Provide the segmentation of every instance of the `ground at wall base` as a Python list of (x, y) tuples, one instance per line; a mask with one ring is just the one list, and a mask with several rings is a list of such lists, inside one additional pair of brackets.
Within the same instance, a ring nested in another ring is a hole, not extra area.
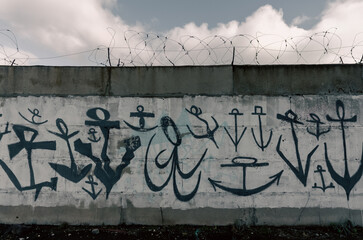
[(65, 223), (59, 226), (29, 225), (0, 225), (0, 239), (4, 240), (37, 239), (105, 239), (109, 240), (116, 239), (271, 239), (363, 239), (363, 227), (354, 226), (349, 222), (327, 226), (299, 226), (295, 227), (248, 226), (235, 224), (230, 226), (190, 226), (186, 225), (168, 226), (153, 226), (131, 225), (107, 226), (71, 226)]

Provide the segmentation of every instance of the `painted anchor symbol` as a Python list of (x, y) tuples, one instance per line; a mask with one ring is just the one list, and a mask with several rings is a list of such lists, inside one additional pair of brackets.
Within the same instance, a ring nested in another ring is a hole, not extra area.
[(93, 200), (95, 200), (101, 192), (103, 190), (101, 189), (96, 193), (95, 189), (95, 186), (99, 185), (98, 184), (98, 183), (94, 181), (94, 179), (92, 175), (89, 175), (88, 177), (89, 181), (84, 182), (91, 185), (91, 191), (88, 190), (82, 187), (82, 189), (86, 192), (91, 196)]
[[(104, 142), (103, 145), (100, 158), (93, 155), (91, 143), (83, 143), (81, 139), (77, 139), (74, 143), (75, 150), (81, 154), (91, 159), (96, 165), (94, 170), (94, 174), (104, 185), (106, 189), (106, 199), (107, 199), (114, 185), (120, 180), (123, 173), (123, 169), (129, 165), (131, 161), (135, 156), (134, 152), (141, 146), (141, 142), (139, 136), (132, 137), (124, 140), (126, 151), (122, 158), (121, 163), (117, 165), (115, 169), (111, 168), (111, 160), (108, 155), (107, 152), (109, 142), (110, 130), (113, 129), (120, 129), (120, 121), (110, 121), (110, 112), (102, 108), (92, 108), (87, 111), (87, 116), (93, 120), (86, 120), (84, 125), (98, 127), (103, 135)], [(101, 113), (100, 117), (98, 113)]]
[[(252, 157), (236, 157), (232, 159), (232, 164), (221, 164), (221, 167), (242, 167), (242, 189), (236, 188), (227, 187), (221, 184), (220, 185), (221, 181), (211, 180), (213, 179), (208, 178), (214, 189), (216, 192), (216, 188), (219, 188), (223, 190), (239, 196), (247, 196), (255, 194), (260, 192), (266, 189), (276, 182), (278, 186), (279, 185), (279, 181), (284, 170), (283, 170), (276, 174), (270, 177), (271, 181), (259, 187), (251, 189), (247, 189), (246, 184), (246, 169), (249, 167), (261, 167), (270, 165), (266, 162), (261, 163), (257, 163), (257, 159)], [(240, 162), (237, 160), (243, 160), (252, 161), (250, 162)]]
[(317, 166), (317, 170), (313, 171), (316, 173), (319, 173), (321, 178), (322, 186), (317, 186), (317, 183), (314, 183), (314, 186), (311, 188), (317, 188), (323, 190), (324, 193), (326, 189), (330, 188), (334, 188), (336, 187), (332, 184), (334, 183), (330, 183), (330, 185), (326, 186), (325, 183), (323, 175), (323, 172), (327, 172), (321, 167), (323, 166), (319, 165)]
[(305, 166), (305, 173), (303, 168), (298, 145), (298, 139), (295, 131), (294, 124), (300, 124), (302, 125), (303, 123), (297, 120), (297, 115), (291, 110), (286, 111), (284, 116), (280, 114), (277, 114), (277, 118), (279, 119), (290, 123), (293, 139), (295, 147), (295, 151), (297, 159), (298, 165), (298, 169), (289, 161), (281, 151), (280, 148), (282, 137), (282, 135), (280, 135), (276, 149), (281, 158), (282, 158), (289, 167), (293, 172), (298, 179), (302, 182), (305, 187), (307, 183), (307, 179), (309, 171), (311, 158), (312, 156), (319, 146), (320, 145), (317, 146), (308, 154)]
[(258, 142), (254, 133), (254, 129), (252, 127), (251, 129), (253, 137), (255, 141), (259, 148), (261, 148), (263, 152), (265, 148), (267, 148), (270, 143), (272, 136), (272, 131), (270, 131), (269, 139), (268, 140), (265, 146), (264, 143), (264, 142), (262, 130), (261, 116), (266, 115), (266, 113), (263, 113), (263, 110), (261, 106), (255, 106), (255, 112), (251, 114), (253, 115), (257, 115), (258, 117), (259, 123), (260, 141), (261, 143)]
[(308, 127), (307, 130), (307, 132), (312, 135), (315, 136), (319, 141), (319, 137), (324, 134), (329, 132), (331, 128), (332, 127), (327, 128), (329, 129), (325, 131), (320, 131), (320, 125), (325, 123), (320, 121), (320, 119), (316, 114), (312, 113), (310, 113), (310, 118), (311, 116), (312, 120), (307, 120), (307, 122), (317, 123), (316, 124), (316, 131), (314, 132), (310, 131)]
[(145, 118), (153, 118), (155, 117), (154, 113), (144, 112), (144, 107), (141, 105), (137, 106), (137, 112), (132, 112), (130, 113), (130, 117), (138, 117), (139, 119), (139, 127), (136, 127), (132, 125), (125, 121), (124, 121), (127, 126), (136, 131), (143, 132), (151, 131), (152, 130), (156, 128), (158, 126), (156, 126), (149, 128), (145, 128)]
[(38, 113), (40, 113), (38, 109), (36, 108), (33, 110), (32, 110), (28, 108), (28, 110), (32, 115), (32, 120), (30, 120), (28, 119), (19, 112), (19, 114), (23, 119), (32, 124), (39, 125), (41, 125), (47, 122), (49, 121), (47, 120), (46, 120), (42, 122), (38, 122), (34, 119), (37, 117), (37, 118), (41, 118), (41, 115)]
[[(0, 160), (0, 164), (14, 185), (19, 191), (36, 190), (35, 197), (35, 201), (36, 201), (42, 188), (47, 187), (51, 188), (52, 190), (56, 190), (58, 177), (50, 178), (50, 181), (41, 182), (36, 184), (32, 162), (32, 150), (38, 149), (49, 150), (56, 150), (56, 142), (52, 141), (34, 142), (39, 133), (34, 129), (27, 127), (19, 125), (14, 125), (13, 129), (19, 140), (19, 142), (8, 145), (10, 159), (13, 159), (18, 153), (24, 149), (27, 153), (27, 157), (29, 170), (30, 174), (30, 185), (23, 187), (14, 173), (5, 163), (4, 161)], [(31, 134), (30, 141), (26, 140), (25, 135), (26, 131)]]
[(349, 200), (349, 196), (351, 191), (355, 185), (360, 179), (362, 175), (363, 171), (363, 143), (362, 146), (362, 154), (360, 164), (358, 169), (355, 174), (351, 176), (349, 172), (348, 165), (347, 149), (344, 122), (357, 122), (357, 117), (356, 115), (348, 119), (345, 118), (345, 110), (343, 102), (337, 99), (336, 104), (336, 112), (339, 119), (334, 119), (328, 115), (325, 116), (329, 122), (339, 122), (341, 126), (344, 157), (344, 163), (345, 169), (343, 177), (338, 174), (334, 169), (329, 159), (327, 149), (327, 145), (328, 144), (324, 143), (325, 151), (325, 157), (328, 170), (332, 177), (337, 183), (343, 187), (345, 191), (347, 196), (347, 200)]
[(92, 142), (98, 142), (102, 139), (100, 138), (102, 137), (96, 138), (96, 135), (97, 131), (93, 128), (90, 128), (88, 134), (92, 137), (87, 139)]
[(237, 119), (238, 116), (242, 116), (244, 114), (237, 111), (239, 110), (235, 108), (228, 114), (234, 116), (235, 132), (235, 139), (232, 138), (232, 137), (228, 131), (226, 127), (224, 127), (225, 130), (233, 143), (235, 147), (235, 151), (237, 152), (237, 147), (243, 136), (247, 128), (246, 126), (239, 138), (238, 136)]
[(203, 135), (197, 135), (192, 131), (188, 125), (187, 126), (188, 129), (192, 135), (194, 137), (197, 139), (206, 138), (210, 139), (216, 146), (218, 148), (219, 148), (215, 140), (214, 135), (215, 131), (219, 128), (219, 125), (215, 118), (212, 115), (211, 117), (213, 120), (215, 124), (215, 127), (212, 131), (210, 128), (208, 122), (204, 119), (199, 116), (202, 114), (202, 110), (193, 105), (194, 106), (191, 106), (190, 110), (186, 109), (187, 112), (196, 117), (206, 125), (206, 131), (207, 133)]
[(77, 183), (83, 179), (88, 173), (91, 169), (93, 164), (89, 164), (82, 169), (81, 169), (78, 174), (78, 168), (75, 162), (75, 161), (70, 144), (69, 139), (73, 137), (79, 133), (79, 131), (76, 131), (70, 134), (68, 134), (68, 128), (66, 124), (62, 119), (58, 118), (56, 121), (56, 125), (59, 131), (59, 133), (47, 130), (51, 133), (62, 139), (66, 142), (71, 162), (71, 166), (69, 167), (61, 164), (53, 163), (49, 163), (50, 166), (58, 173), (63, 177), (75, 183)]

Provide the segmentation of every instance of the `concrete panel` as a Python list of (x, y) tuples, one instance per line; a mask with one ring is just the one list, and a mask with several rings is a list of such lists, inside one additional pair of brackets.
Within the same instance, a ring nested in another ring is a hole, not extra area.
[(220, 226), (227, 225), (268, 225), (277, 226), (316, 225), (326, 226), (332, 224), (341, 224), (349, 220), (355, 225), (362, 226), (362, 211), (339, 208), (263, 208), (237, 209), (225, 209), (203, 208), (180, 210), (181, 209), (163, 208), (155, 209), (147, 208), (128, 208), (124, 209), (115, 207), (99, 208), (79, 208), (72, 206), (41, 207), (23, 206), (12, 207), (8, 206), (0, 206), (0, 215), (1, 223), (10, 224), (35, 224), (58, 225), (65, 223), (76, 225), (103, 225), (133, 224), (154, 225), (175, 225), (180, 224)]
[(16, 96), (41, 95), (64, 96), (72, 95), (83, 96), (95, 95), (110, 96), (144, 96), (181, 97), (185, 95), (208, 95), (212, 96), (229, 95), (266, 95), (271, 96), (286, 95), (321, 94), (329, 95), (342, 94), (363, 94), (363, 86), (362, 65), (292, 65), (284, 66), (280, 65), (260, 66), (198, 66), (176, 67), (61, 67), (30, 66), (24, 67), (0, 67), (0, 96)]
[(340, 95), (266, 96), (257, 96), (211, 97), (201, 96), (177, 98), (101, 97), (16, 97), (0, 98), (0, 223), (22, 223), (55, 224), (66, 222), (73, 224), (191, 224), (226, 225), (232, 223), (258, 225), (284, 225), (327, 224), (349, 220), (362, 226), (363, 174), (362, 138), (363, 128), (363, 96)]
[(187, 67), (140, 67), (132, 68), (128, 67), (124, 68), (112, 68), (111, 88), (111, 95), (120, 96), (172, 96), (195, 95), (227, 95), (232, 93), (233, 87), (232, 66), (209, 66), (201, 67), (189, 66)]
[(86, 67), (56, 67), (34, 66), (0, 67), (0, 96), (6, 96), (51, 95), (63, 96), (72, 95), (105, 95), (108, 78), (108, 73), (106, 68)]
[(234, 90), (233, 94), (238, 95), (291, 95), (314, 94), (363, 94), (363, 85), (362, 66), (357, 64), (355, 65), (282, 65), (248, 66), (234, 66)]

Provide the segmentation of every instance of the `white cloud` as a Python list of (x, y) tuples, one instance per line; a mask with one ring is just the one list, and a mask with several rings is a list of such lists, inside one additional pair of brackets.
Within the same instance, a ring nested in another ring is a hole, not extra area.
[(293, 19), (291, 24), (295, 26), (297, 26), (309, 20), (310, 20), (310, 18), (304, 15), (300, 16), (298, 16)]
[(310, 31), (321, 31), (333, 28), (337, 28), (336, 33), (342, 40), (346, 44), (351, 44), (356, 34), (363, 32), (362, 21), (363, 23), (363, 13), (362, 15), (363, 7), (363, 1), (359, 0), (338, 0), (329, 4), (328, 8), (325, 9), (322, 14), (321, 21)]
[[(48, 49), (59, 54), (89, 50), (101, 45), (108, 46), (112, 38), (109, 32), (110, 27), (114, 29), (118, 32), (126, 31), (130, 26), (124, 24), (121, 18), (113, 15), (109, 9), (115, 4), (115, 0), (76, 0), (78, 1), (66, 0), (61, 1), (55, 0), (34, 0), (30, 1), (18, 0), (0, 0), (0, 19), (7, 22), (11, 30), (16, 33), (16, 36), (24, 41), (29, 41), (36, 45), (40, 46), (44, 49)], [(134, 30), (140, 27), (133, 26)], [(116, 42), (121, 39), (115, 39)]]
[[(338, 55), (345, 49), (338, 49), (342, 45), (349, 45), (363, 42), (363, 33), (356, 38), (356, 34), (363, 31), (361, 24), (363, 17), (361, 13), (363, 2), (358, 0), (340, 0), (330, 3), (321, 15), (321, 20), (311, 29), (303, 29), (297, 26), (307, 20), (306, 16), (297, 16), (290, 26), (283, 20), (283, 10), (277, 10), (269, 5), (263, 6), (242, 22), (234, 21), (219, 24), (214, 28), (210, 28), (206, 23), (199, 25), (190, 22), (184, 26), (171, 29), (163, 34), (166, 38), (160, 35), (142, 33), (147, 28), (139, 24), (130, 27), (120, 17), (113, 14), (111, 9), (116, 7), (116, 0), (59, 0), (0, 0), (0, 22), (5, 22), (16, 35), (19, 41), (27, 41), (28, 50), (42, 48), (44, 52), (48, 52), (54, 55), (58, 55), (94, 49), (98, 46), (104, 46), (90, 56), (94, 62), (106, 64), (107, 56), (107, 47), (111, 46), (111, 57), (114, 65), (119, 61), (132, 65), (160, 65), (171, 64), (170, 61), (177, 64), (206, 64), (231, 63), (233, 49), (231, 41), (236, 48), (235, 63), (322, 63), (336, 61)], [(64, 64), (71, 62), (77, 64), (93, 64), (87, 57), (89, 53), (74, 56), (72, 60), (65, 58)], [(124, 33), (128, 41), (124, 42)], [(344, 61), (350, 58), (348, 53)], [(354, 48), (358, 55), (358, 48)], [(31, 65), (35, 61), (29, 61)]]

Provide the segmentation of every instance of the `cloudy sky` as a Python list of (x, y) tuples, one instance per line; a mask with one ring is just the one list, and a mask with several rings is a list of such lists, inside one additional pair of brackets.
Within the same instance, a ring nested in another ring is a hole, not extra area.
[(35, 65), (109, 65), (108, 58), (112, 65), (142, 65), (225, 64), (231, 62), (232, 56), (238, 64), (310, 63), (351, 62), (360, 61), (363, 51), (363, 0), (357, 0), (245, 0), (232, 0), (226, 1), (206, 0), (63, 0), (0, 0), (0, 64)]

